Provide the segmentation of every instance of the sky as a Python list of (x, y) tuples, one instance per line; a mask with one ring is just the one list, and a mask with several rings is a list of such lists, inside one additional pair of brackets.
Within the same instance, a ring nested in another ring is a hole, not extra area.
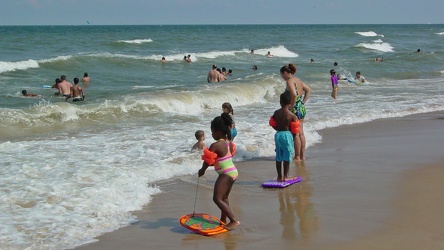
[(205, 0), (0, 0), (0, 25), (83, 25), (89, 23), (93, 25), (137, 25), (180, 24), (428, 24), (444, 24), (444, 0), (333, 0), (221, 0), (217, 1)]

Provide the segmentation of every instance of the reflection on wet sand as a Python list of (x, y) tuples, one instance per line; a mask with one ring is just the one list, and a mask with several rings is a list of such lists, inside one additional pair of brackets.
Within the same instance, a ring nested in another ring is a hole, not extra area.
[[(312, 189), (309, 183), (309, 175), (304, 162), (296, 162), (296, 175), (302, 177), (304, 181), (279, 191), (279, 200), (280, 222), (283, 228), (282, 235), (282, 239), (286, 240), (303, 239), (310, 239), (314, 232), (316, 232), (318, 228), (318, 218), (315, 214), (314, 206), (310, 199), (312, 195)], [(299, 220), (300, 237), (297, 236), (297, 230), (295, 229), (296, 219), (296, 215)]]

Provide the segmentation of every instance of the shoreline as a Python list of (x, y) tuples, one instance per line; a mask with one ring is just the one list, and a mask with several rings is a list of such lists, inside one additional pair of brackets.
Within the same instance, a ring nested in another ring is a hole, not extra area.
[[(411, 202), (407, 191), (419, 184), (432, 188), (439, 185), (439, 178), (433, 182), (421, 181), (429, 176), (412, 174), (427, 169), (427, 165), (444, 166), (440, 149), (443, 136), (440, 132), (444, 119), (444, 111), (372, 121), (368, 123), (349, 125), (321, 130), (323, 142), (309, 148), (307, 158), (303, 163), (292, 164), (291, 173), (302, 176), (304, 181), (282, 190), (269, 190), (260, 188), (261, 182), (275, 175), (274, 161), (271, 157), (236, 163), (241, 176), (234, 186), (230, 198), (233, 211), (242, 224), (237, 229), (229, 233), (213, 237), (205, 237), (193, 234), (179, 225), (178, 219), (181, 215), (192, 212), (196, 187), (196, 176), (187, 176), (158, 183), (163, 192), (157, 196), (141, 211), (134, 212), (139, 221), (129, 226), (98, 237), (98, 242), (83, 245), (74, 249), (138, 249), (155, 248), (168, 249), (175, 247), (195, 249), (199, 247), (206, 248), (215, 247), (229, 249), (250, 249), (268, 247), (290, 247), (296, 245), (312, 249), (345, 248), (355, 249), (362, 246), (382, 248), (392, 248), (398, 245), (391, 239), (384, 238), (383, 232), (396, 233), (397, 227), (402, 228), (403, 224), (397, 222), (406, 220)], [(218, 215), (219, 211), (212, 201), (212, 187), (216, 178), (214, 171), (209, 171), (200, 181), (196, 211)], [(410, 236), (418, 230), (427, 235), (427, 231), (413, 228), (396, 239), (407, 246), (416, 239)], [(437, 235), (430, 235), (436, 246), (444, 247), (444, 237)], [(444, 173), (444, 169), (437, 167), (432, 171), (434, 176)], [(418, 191), (416, 196), (421, 198), (421, 192), (429, 189), (425, 188)], [(426, 209), (416, 203), (415, 209)], [(427, 218), (435, 218), (437, 210)], [(417, 178), (417, 182), (410, 181), (413, 175)]]

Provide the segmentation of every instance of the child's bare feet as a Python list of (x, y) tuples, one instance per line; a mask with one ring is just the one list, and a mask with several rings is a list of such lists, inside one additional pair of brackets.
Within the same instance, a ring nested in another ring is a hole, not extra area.
[(301, 161), (300, 157), (294, 157), (294, 159), (292, 160), (297, 161)]
[(284, 179), (279, 177), (275, 180), (278, 182), (283, 182), (286, 180)]
[(228, 230), (231, 230), (236, 227), (240, 225), (240, 222), (238, 221), (231, 221), (231, 222), (223, 226), (225, 228)]
[(289, 181), (297, 179), (297, 176), (293, 176), (291, 177), (287, 177), (286, 176), (285, 181)]

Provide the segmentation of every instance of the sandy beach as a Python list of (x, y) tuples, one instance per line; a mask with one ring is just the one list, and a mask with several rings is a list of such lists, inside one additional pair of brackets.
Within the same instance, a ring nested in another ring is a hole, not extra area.
[[(236, 163), (240, 174), (230, 196), (230, 204), (241, 225), (231, 232), (212, 237), (199, 236), (188, 231), (178, 223), (178, 217), (193, 212), (197, 176), (187, 176), (158, 183), (163, 192), (155, 197), (143, 210), (134, 213), (140, 221), (129, 226), (99, 237), (97, 242), (81, 246), (75, 249), (257, 249), (273, 248), (278, 249), (294, 248), (307, 249), (444, 249), (444, 219), (442, 210), (444, 199), (441, 193), (444, 171), (443, 138), (444, 112), (436, 112), (382, 120), (361, 124), (321, 130), (323, 142), (308, 149), (306, 162), (292, 164), (291, 174), (302, 176), (304, 181), (282, 190), (260, 188), (260, 183), (276, 176), (273, 158)], [(217, 174), (210, 168), (199, 183), (196, 211), (219, 215), (219, 211), (212, 201), (212, 189)]]

